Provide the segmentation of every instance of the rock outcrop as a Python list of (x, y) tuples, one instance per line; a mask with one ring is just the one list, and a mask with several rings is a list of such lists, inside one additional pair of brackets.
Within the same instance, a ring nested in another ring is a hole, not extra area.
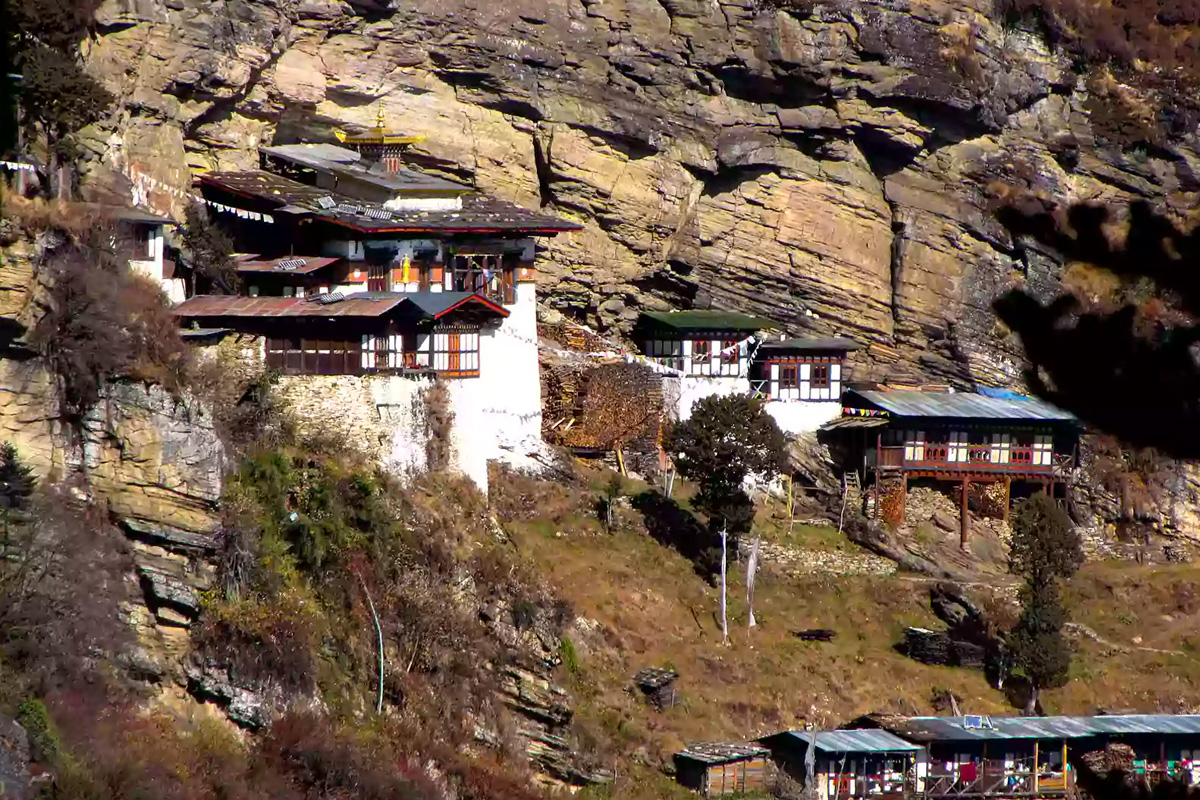
[(857, 365), (858, 377), (930, 377), (959, 384), (1016, 381), (1020, 352), (997, 326), (987, 302), (1010, 285), (1052, 291), (1059, 265), (1011, 238), (992, 216), (985, 188), (995, 179), (1075, 198), (1161, 197), (1186, 189), (1192, 139), (1168, 143), (1152, 152), (1127, 153), (1098, 137), (1089, 114), (1087, 85), (1035, 30), (1001, 25), (991, 0), (562, 0), (369, 2), (358, 0), (107, 0), (99, 14), (99, 36), (89, 49), (89, 61), (120, 98), (118, 112), (89, 141), (98, 165), (132, 167), (163, 183), (150, 200), (178, 211), (192, 169), (252, 167), (259, 143), (332, 140), (332, 129), (370, 126), (381, 104), (390, 126), (428, 138), (411, 152), (415, 162), (529, 206), (545, 206), (584, 222), (587, 230), (549, 243), (541, 283), (557, 307), (622, 332), (642, 307), (712, 304), (765, 314), (795, 333), (848, 334), (870, 345)]

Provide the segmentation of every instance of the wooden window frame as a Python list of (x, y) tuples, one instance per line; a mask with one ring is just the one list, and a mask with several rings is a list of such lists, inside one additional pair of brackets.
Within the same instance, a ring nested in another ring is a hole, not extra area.
[(721, 356), (720, 360), (723, 365), (738, 365), (740, 362), (740, 340), (734, 339), (724, 339), (720, 341), (721, 349)]
[(367, 263), (367, 290), (373, 292), (385, 292), (389, 290), (389, 283), (391, 279), (391, 272), (392, 268), (391, 263), (376, 264)]
[(783, 362), (779, 364), (779, 368), (778, 389), (781, 391), (791, 389), (799, 389), (800, 383), (799, 375), (800, 371), (798, 363)]
[[(447, 326), (442, 328), (435, 328), (430, 337), (430, 363), (436, 372), (445, 377), (456, 378), (479, 377), (481, 365), (480, 357), (482, 329), (475, 328)], [(437, 368), (440, 355), (447, 355), (448, 368), (444, 369)], [(474, 367), (462, 365), (464, 361), (472, 361), (463, 357), (468, 355), (473, 355)], [(465, 337), (474, 342), (474, 348), (464, 348), (463, 343)], [(439, 348), (439, 342), (444, 335), (447, 343), (445, 348)]]
[(692, 341), (692, 349), (691, 360), (693, 364), (703, 363), (711, 360), (712, 356), (712, 345), (711, 340), (705, 339), (696, 339)]
[(820, 363), (814, 362), (810, 364), (809, 376), (810, 374), (809, 382), (810, 390), (829, 389), (832, 385), (830, 363)]
[(309, 339), (301, 337), (267, 337), (265, 343), (266, 363), (268, 368), (292, 374), (315, 375), (356, 375), (364, 373), (362, 340), (361, 336), (348, 339)]
[[(451, 263), (451, 290), (456, 291), (468, 291), (476, 293), (503, 305), (510, 305), (516, 302), (517, 266), (518, 262), (516, 254), (469, 254), (455, 253)], [(486, 280), (487, 272), (492, 272), (492, 279)]]

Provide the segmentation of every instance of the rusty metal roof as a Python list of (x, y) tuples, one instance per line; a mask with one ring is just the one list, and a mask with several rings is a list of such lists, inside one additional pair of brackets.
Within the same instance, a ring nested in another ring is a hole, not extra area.
[(192, 297), (173, 309), (174, 315), (184, 318), (240, 318), (313, 317), (322, 318), (345, 317), (378, 317), (405, 306), (413, 310), (418, 317), (436, 319), (466, 304), (480, 304), (501, 317), (508, 317), (508, 310), (480, 295), (466, 292), (403, 292), (362, 292), (345, 295), (342, 299), (335, 299), (328, 294), (302, 298), (284, 297), (258, 297), (219, 295), (200, 295)]
[(878, 753), (911, 752), (920, 751), (921, 747), (885, 730), (864, 729), (858, 730), (806, 731), (787, 731), (760, 738), (760, 742), (772, 740), (802, 743), (806, 747), (812, 745), (819, 751), (829, 753)]
[[(199, 184), (268, 203), (276, 214), (302, 214), (318, 220), (368, 233), (522, 232), (548, 234), (582, 230), (582, 226), (555, 216), (531, 211), (512, 203), (476, 193), (464, 195), (462, 209), (437, 211), (391, 211), (378, 204), (369, 203), (261, 170), (229, 172), (211, 172), (198, 177)], [(324, 208), (317, 202), (321, 198), (332, 198), (335, 208)]]
[(857, 397), (895, 417), (945, 418), (950, 419), (963, 418), (997, 420), (1032, 420), (1056, 422), (1079, 422), (1074, 415), (1034, 397), (994, 397), (968, 392), (878, 391), (851, 390), (846, 393), (847, 405)]
[(236, 263), (236, 271), (241, 272), (290, 274), (308, 274), (341, 260), (335, 257), (285, 256), (279, 258), (267, 260), (249, 259), (239, 259)]
[(869, 715), (872, 722), (901, 737), (917, 742), (1023, 739), (1061, 739), (1084, 738), (1112, 735), (1151, 734), (1163, 735), (1176, 734), (1200, 735), (1200, 715), (1160, 715), (1122, 715), (1027, 717), (909, 717), (889, 715)]
[(719, 764), (765, 756), (769, 754), (769, 750), (763, 746), (753, 743), (702, 742), (689, 745), (682, 751), (675, 754), (676, 759), (694, 760), (706, 764)]
[(175, 316), (191, 318), (252, 317), (260, 318), (285, 317), (378, 317), (396, 308), (406, 300), (403, 293), (389, 293), (385, 298), (377, 295), (352, 294), (337, 302), (326, 303), (318, 302), (320, 296), (303, 298), (234, 296), (228, 295), (199, 295), (192, 297), (173, 309)]

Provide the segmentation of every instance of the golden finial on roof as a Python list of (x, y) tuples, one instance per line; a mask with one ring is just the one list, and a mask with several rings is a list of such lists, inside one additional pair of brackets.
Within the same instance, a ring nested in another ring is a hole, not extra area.
[(377, 123), (377, 128), (382, 132), (385, 128), (385, 122), (384, 107), (382, 99), (381, 99), (378, 106)]
[(375, 127), (371, 128), (360, 134), (348, 134), (339, 129), (334, 129), (334, 134), (340, 142), (353, 145), (389, 145), (406, 147), (424, 141), (426, 137), (422, 136), (406, 136), (393, 133), (386, 128), (383, 99), (379, 101)]

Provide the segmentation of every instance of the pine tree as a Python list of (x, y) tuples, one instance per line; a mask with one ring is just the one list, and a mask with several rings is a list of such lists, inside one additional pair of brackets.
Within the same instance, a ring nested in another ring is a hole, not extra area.
[(1008, 644), (1014, 664), (1029, 682), (1031, 688), (1025, 713), (1035, 713), (1038, 701), (1038, 692), (1042, 689), (1065, 686), (1071, 661), (1071, 650), (1063, 635), (1063, 627), (1067, 619), (1057, 581), (1051, 578), (1025, 584), (1021, 591), (1022, 613), (1008, 636)]
[(1014, 667), (1030, 682), (1030, 693), (1026, 711), (1032, 714), (1037, 706), (1039, 690), (1047, 688), (1057, 688), (1067, 682), (1072, 650), (1062, 634), (1066, 618), (1058, 582), (1074, 574), (1082, 564), (1083, 556), (1078, 535), (1068, 515), (1053, 499), (1043, 493), (1018, 503), (1013, 515), (1013, 536), (1009, 560), (1010, 571), (1025, 578), (1021, 593), (1022, 613), (1006, 638)]
[(755, 506), (743, 487), (747, 477), (761, 480), (776, 476), (786, 466), (786, 438), (760, 401), (747, 395), (709, 396), (696, 402), (688, 420), (673, 427), (664, 438), (664, 448), (671, 455), (679, 475), (700, 484), (692, 505), (707, 516), (714, 534), (725, 528), (734, 542), (740, 534), (750, 531)]
[(31, 469), (20, 462), (16, 448), (7, 442), (0, 446), (0, 523), (3, 527), (4, 547), (8, 546), (10, 525), (20, 519), (28, 508), (36, 486), (36, 480)]

